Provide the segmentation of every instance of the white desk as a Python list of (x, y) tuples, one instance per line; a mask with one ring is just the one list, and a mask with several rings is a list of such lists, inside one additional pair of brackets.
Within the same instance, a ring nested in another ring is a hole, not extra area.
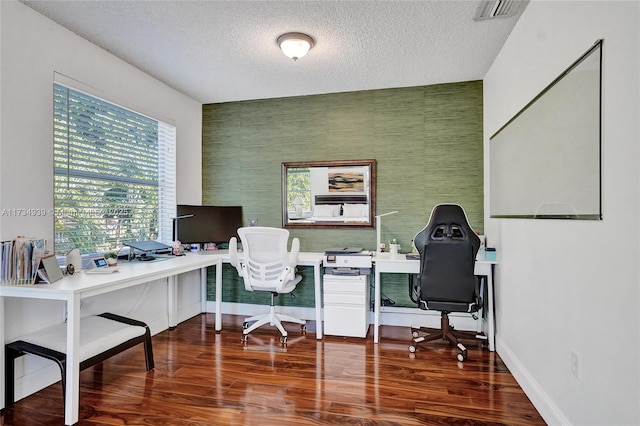
[[(382, 273), (395, 273), (418, 274), (420, 267), (420, 260), (408, 260), (404, 254), (392, 255), (388, 253), (377, 253), (374, 257), (375, 280), (374, 333), (374, 343), (379, 343), (379, 331), (381, 304), (381, 293), (380, 278)], [(475, 265), (475, 274), (485, 276), (487, 284), (487, 296), (484, 302), (486, 309), (486, 328), (483, 319), (483, 330), (485, 327), (490, 351), (495, 351), (495, 325), (493, 291), (493, 265), (497, 264), (496, 252), (487, 252), (480, 249)], [(403, 309), (409, 312), (414, 311), (418, 308), (394, 308), (394, 312)]]
[[(215, 264), (217, 272), (216, 280), (221, 282), (222, 256), (206, 256), (188, 255), (181, 257), (172, 257), (166, 260), (151, 262), (120, 263), (118, 272), (109, 274), (87, 274), (83, 272), (68, 276), (52, 284), (43, 284), (20, 286), (0, 285), (0, 318), (2, 322), (0, 329), (0, 342), (5, 343), (4, 330), (4, 298), (11, 297), (44, 299), (65, 301), (67, 306), (66, 383), (65, 416), (65, 425), (77, 424), (79, 408), (79, 343), (80, 305), (81, 299), (130, 287), (160, 279), (168, 278), (168, 309), (169, 327), (177, 326), (177, 294), (176, 275), (199, 269), (201, 270), (201, 296), (203, 293), (202, 307), (206, 306), (206, 268)], [(0, 350), (0, 365), (3, 369), (0, 375), (4, 380), (4, 350)], [(1, 402), (4, 406), (4, 385), (0, 390)]]
[[(298, 256), (298, 265), (303, 266), (313, 266), (314, 270), (315, 304), (316, 330), (316, 335), (317, 339), (322, 339), (323, 335), (322, 310), (322, 290), (321, 271), (322, 261), (324, 253), (306, 252), (300, 252)], [(222, 308), (222, 291), (221, 268), (216, 270), (216, 283), (215, 306), (215, 330), (219, 332), (222, 328), (221, 312)], [(219, 253), (222, 257), (222, 262), (226, 263), (230, 263), (228, 250), (218, 250)], [(241, 261), (243, 253), (239, 250), (238, 256)], [(212, 256), (209, 254), (204, 254), (203, 257)]]

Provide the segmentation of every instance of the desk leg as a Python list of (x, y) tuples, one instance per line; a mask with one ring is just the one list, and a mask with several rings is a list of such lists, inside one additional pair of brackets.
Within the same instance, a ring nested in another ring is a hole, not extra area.
[(66, 362), (66, 384), (65, 407), (65, 425), (72, 425), (78, 422), (79, 410), (79, 365), (81, 360), (79, 354), (80, 316), (80, 299), (79, 295), (73, 295), (67, 302), (67, 339)]
[(215, 291), (215, 331), (222, 331), (222, 321), (221, 317), (222, 303), (222, 260), (220, 260), (216, 263), (215, 268), (216, 283), (215, 286), (216, 290)]
[(480, 314), (476, 322), (476, 331), (479, 335), (483, 333), (483, 328), (484, 318), (486, 315), (487, 310), (487, 306), (485, 302), (485, 291), (487, 276), (480, 276), (480, 294), (482, 302), (483, 303), (480, 311), (475, 314)]
[(178, 321), (177, 322), (178, 301), (177, 280), (177, 276), (174, 275), (167, 278), (168, 298), (168, 325), (170, 329), (176, 328)]
[(316, 327), (316, 336), (318, 340), (323, 338), (322, 297), (322, 291), (321, 286), (322, 286), (320, 269), (322, 268), (319, 262), (314, 265), (314, 275), (315, 297), (315, 305)]
[(375, 290), (374, 305), (374, 343), (379, 343), (379, 331), (380, 317), (381, 295), (381, 289), (380, 280), (381, 274), (376, 268), (375, 273), (375, 281), (374, 286)]
[(489, 269), (486, 276), (487, 286), (488, 309), (487, 313), (488, 329), (489, 351), (495, 351), (495, 317), (494, 306), (493, 269), (493, 265), (489, 265)]
[(205, 313), (206, 311), (207, 293), (207, 269), (208, 268), (204, 267), (200, 269), (200, 270), (201, 300), (201, 313)]

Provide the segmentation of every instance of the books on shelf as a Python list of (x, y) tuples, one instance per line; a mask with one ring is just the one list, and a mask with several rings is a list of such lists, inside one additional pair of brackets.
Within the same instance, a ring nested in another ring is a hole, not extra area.
[(19, 236), (12, 240), (1, 242), (0, 253), (0, 283), (17, 285), (24, 284), (31, 284), (35, 282), (40, 261), (46, 255), (46, 242), (44, 239), (31, 237), (23, 237)]

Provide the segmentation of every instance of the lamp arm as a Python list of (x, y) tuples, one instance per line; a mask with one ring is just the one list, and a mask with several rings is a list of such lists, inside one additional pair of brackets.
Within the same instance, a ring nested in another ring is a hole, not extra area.
[(389, 212), (375, 216), (376, 220), (376, 252), (379, 253), (381, 252), (380, 248), (381, 242), (381, 217), (386, 216), (394, 214), (399, 213), (399, 211), (391, 211), (393, 212)]

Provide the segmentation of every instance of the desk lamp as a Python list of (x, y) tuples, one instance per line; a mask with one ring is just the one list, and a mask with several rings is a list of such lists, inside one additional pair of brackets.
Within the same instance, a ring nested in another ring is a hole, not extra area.
[(375, 216), (376, 220), (376, 235), (377, 239), (376, 244), (376, 252), (379, 253), (381, 252), (380, 248), (381, 242), (381, 218), (385, 216), (391, 215), (397, 213), (399, 213), (399, 211), (393, 211), (391, 212), (390, 212), (378, 215)]

